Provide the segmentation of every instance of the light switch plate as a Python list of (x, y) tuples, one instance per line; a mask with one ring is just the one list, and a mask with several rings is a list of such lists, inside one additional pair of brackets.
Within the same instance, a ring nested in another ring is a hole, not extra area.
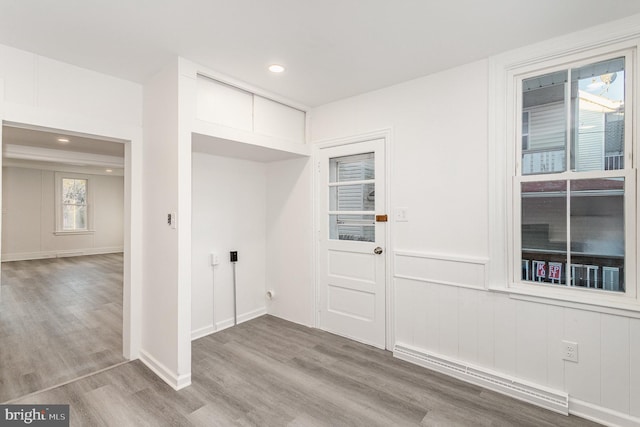
[(168, 226), (169, 224), (172, 229), (176, 229), (177, 227), (177, 220), (176, 213), (174, 212), (167, 214), (167, 220)]

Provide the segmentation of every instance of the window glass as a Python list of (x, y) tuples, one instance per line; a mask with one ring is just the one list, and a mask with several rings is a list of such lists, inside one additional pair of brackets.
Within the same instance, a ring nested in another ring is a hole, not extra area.
[(527, 111), (523, 111), (522, 118), (522, 150), (524, 151), (529, 149), (529, 112)]
[(339, 214), (341, 215), (329, 214), (330, 222), (330, 234), (328, 238), (338, 240), (346, 240), (370, 242), (375, 242), (375, 215), (361, 215)]
[(580, 171), (624, 169), (624, 108), (625, 104), (624, 69), (625, 62), (623, 58), (618, 58), (571, 69), (572, 89), (571, 103), (575, 112), (571, 130), (572, 144), (572, 169)]
[[(522, 249), (521, 258), (522, 280), (613, 291), (624, 292), (625, 286), (623, 278), (625, 251), (624, 212), (624, 178), (569, 180), (569, 192), (567, 192), (567, 181), (525, 182), (521, 184), (521, 242)], [(567, 246), (567, 230), (570, 242)], [(567, 209), (569, 214), (567, 227)]]
[(364, 184), (346, 185), (334, 186), (330, 188), (330, 211), (375, 211), (375, 183), (369, 184)]
[(87, 179), (76, 179), (62, 178), (62, 228), (67, 231), (78, 230), (87, 230)]
[(364, 180), (375, 179), (375, 174), (374, 153), (364, 153), (366, 154), (340, 157), (330, 159), (330, 183), (343, 182)]
[(521, 228), (522, 256), (522, 280), (562, 284), (566, 284), (565, 269), (567, 261), (567, 181), (544, 181), (542, 182), (527, 182), (521, 184), (521, 205), (522, 209)]
[[(330, 159), (329, 208), (329, 239), (361, 241), (371, 242), (375, 241), (375, 170), (374, 153), (366, 153), (357, 155), (340, 157)], [(365, 183), (353, 183), (360, 181), (370, 181)], [(360, 212), (360, 214), (348, 213), (350, 212)], [(346, 212), (339, 214), (335, 212)]]
[(571, 247), (571, 285), (577, 286), (625, 292), (622, 272), (624, 267), (625, 245), (624, 218), (624, 178), (613, 178), (611, 179), (596, 179), (572, 180), (570, 184), (570, 225)]
[[(522, 80), (522, 100), (523, 122), (521, 127), (523, 144), (522, 157), (522, 175), (562, 172), (566, 170), (567, 113), (565, 97), (568, 72), (564, 71), (534, 77)], [(525, 148), (525, 134), (527, 142)]]

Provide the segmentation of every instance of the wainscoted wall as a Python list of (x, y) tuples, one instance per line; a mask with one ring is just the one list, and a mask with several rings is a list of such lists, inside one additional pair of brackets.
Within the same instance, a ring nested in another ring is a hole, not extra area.
[[(561, 306), (552, 300), (515, 298), (506, 293), (486, 290), (488, 267), (498, 259), (489, 259), (488, 125), (489, 121), (488, 61), (478, 61), (418, 79), (315, 108), (310, 113), (311, 140), (318, 142), (365, 134), (381, 128), (391, 128), (391, 180), (392, 208), (408, 208), (408, 222), (390, 222), (394, 254), (393, 303), (395, 345), (411, 347), (425, 354), (439, 355), (462, 366), (473, 366), (494, 373), (496, 377), (512, 378), (569, 394), (570, 412), (619, 425), (639, 425), (640, 418), (640, 321), (634, 317), (637, 313), (595, 312), (590, 306), (568, 303)], [(579, 344), (579, 363), (561, 360), (560, 347), (563, 338)]]
[[(640, 320), (634, 312), (626, 316), (590, 311), (587, 307), (579, 309), (539, 303), (484, 290), (481, 282), (483, 263), (478, 259), (456, 259), (446, 256), (414, 253), (396, 252), (395, 257), (396, 346), (407, 346), (444, 357), (470, 366), (483, 368), (568, 393), (570, 397), (570, 407), (581, 413), (589, 413), (592, 405), (608, 408), (623, 415), (640, 417)], [(579, 363), (562, 360), (562, 340), (577, 342), (579, 346)], [(458, 282), (468, 271), (477, 271), (461, 287), (445, 284)], [(639, 420), (628, 419), (628, 426)], [(625, 425), (623, 418), (619, 423)]]
[(54, 234), (56, 224), (55, 207), (55, 171), (16, 167), (3, 167), (2, 242), (2, 261), (7, 261), (93, 254), (119, 252), (123, 252), (124, 242), (124, 181), (122, 176), (89, 175), (89, 190), (92, 194), (89, 209), (93, 220), (89, 227), (94, 230), (91, 234), (59, 235)]
[(486, 287), (487, 275), (487, 259), (477, 258), (462, 258), (458, 257), (405, 251), (396, 251), (394, 259), (394, 271), (397, 278), (411, 279), (433, 283), (483, 289)]

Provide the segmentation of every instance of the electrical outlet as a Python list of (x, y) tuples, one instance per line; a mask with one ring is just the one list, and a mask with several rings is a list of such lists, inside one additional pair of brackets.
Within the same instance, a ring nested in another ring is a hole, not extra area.
[(210, 257), (211, 265), (214, 266), (219, 265), (220, 263), (219, 254), (214, 252), (215, 253), (211, 253)]
[(574, 342), (566, 341), (562, 341), (562, 359), (567, 361), (578, 362), (578, 343)]

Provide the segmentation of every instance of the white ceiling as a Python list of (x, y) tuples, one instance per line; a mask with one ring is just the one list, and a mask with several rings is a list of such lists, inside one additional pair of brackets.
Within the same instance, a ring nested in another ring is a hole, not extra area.
[[(50, 130), (25, 128), (12, 125), (2, 125), (2, 166), (56, 170), (64, 170), (70, 172), (124, 176), (124, 143), (93, 138), (85, 135), (62, 133)], [(57, 140), (64, 137), (69, 142), (62, 143)]]
[[(116, 142), (102, 140), (85, 136), (72, 135), (49, 131), (23, 128), (6, 125), (2, 127), (2, 142), (3, 146), (9, 145), (16, 146), (31, 147), (99, 155), (105, 156), (124, 157), (124, 144)], [(69, 140), (65, 144), (58, 141), (59, 137)]]
[[(115, 0), (98, 2), (82, 0), (47, 1), (1, 0), (0, 5), (0, 43), (5, 44), (94, 70), (141, 83), (177, 55), (309, 106), (315, 106), (443, 70), (514, 48), (640, 12), (640, 1), (632, 0), (324, 0)], [(288, 70), (279, 76), (268, 73), (265, 66), (275, 62), (285, 65)]]

